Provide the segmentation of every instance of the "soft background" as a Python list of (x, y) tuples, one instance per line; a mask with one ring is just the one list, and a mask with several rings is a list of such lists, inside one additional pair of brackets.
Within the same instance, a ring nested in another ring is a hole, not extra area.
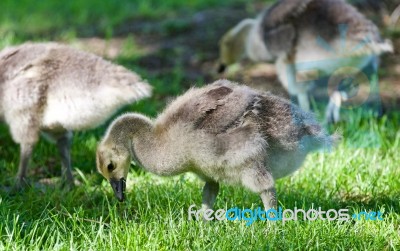
[[(384, 221), (352, 220), (348, 222), (304, 221), (270, 224), (258, 221), (248, 228), (243, 221), (201, 222), (187, 220), (187, 209), (191, 204), (201, 205), (202, 182), (190, 174), (164, 179), (132, 167), (128, 183), (128, 202), (117, 203), (109, 185), (95, 170), (95, 151), (97, 142), (103, 134), (107, 124), (95, 130), (75, 134), (72, 153), (74, 174), (80, 185), (70, 192), (59, 188), (60, 164), (55, 147), (43, 139), (35, 148), (28, 176), (34, 185), (21, 194), (13, 195), (7, 192), (17, 171), (19, 148), (11, 139), (6, 125), (0, 123), (0, 250), (42, 249), (61, 250), (79, 249), (84, 250), (118, 249), (185, 250), (234, 250), (297, 249), (390, 250), (400, 249), (400, 112), (400, 22), (396, 25), (388, 25), (388, 16), (400, 2), (392, 1), (354, 0), (361, 10), (378, 24), (384, 36), (392, 39), (396, 50), (396, 54), (383, 56), (379, 75), (383, 114), (379, 117), (362, 109), (344, 111), (344, 121), (327, 129), (342, 132), (344, 139), (332, 153), (315, 153), (309, 156), (301, 169), (293, 175), (277, 182), (278, 200), (283, 208), (347, 208), (353, 213), (372, 210), (384, 212)], [(220, 77), (216, 72), (218, 53), (218, 42), (223, 33), (243, 18), (254, 17), (269, 1), (221, 0), (147, 0), (59, 1), (1, 0), (0, 5), (0, 48), (29, 41), (58, 41), (98, 54), (139, 73), (154, 86), (154, 96), (122, 110), (139, 112), (155, 117), (173, 97), (182, 93), (191, 86), (206, 84)], [(243, 70), (225, 77), (248, 84), (259, 89), (270, 90), (279, 95), (288, 96), (277, 80), (273, 64), (256, 65), (246, 64)], [(232, 207), (255, 208), (262, 205), (259, 197), (241, 188), (222, 186), (215, 208), (228, 208)], [(383, 2), (386, 8), (378, 9), (375, 2)], [(319, 116), (323, 114), (321, 108), (315, 110)]]

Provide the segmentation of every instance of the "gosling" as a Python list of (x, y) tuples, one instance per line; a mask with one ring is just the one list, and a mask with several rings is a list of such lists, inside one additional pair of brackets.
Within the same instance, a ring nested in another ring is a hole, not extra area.
[(70, 185), (74, 184), (71, 168), (70, 148), (72, 135), (71, 131), (93, 128), (101, 124), (120, 108), (142, 98), (147, 97), (151, 94), (151, 87), (136, 74), (122, 67), (108, 62), (97, 56), (63, 45), (55, 43), (27, 43), (19, 46), (7, 48), (0, 52), (0, 120), (4, 120), (8, 124), (13, 140), (20, 145), (20, 160), (16, 182), (16, 188), (21, 188), (25, 183), (27, 168), (33, 148), (39, 139), (40, 131), (56, 142), (61, 158), (63, 179)]
[[(247, 58), (254, 62), (275, 61), (278, 77), (280, 81), (290, 95), (297, 98), (299, 106), (306, 111), (310, 111), (310, 104), (308, 93), (314, 83), (321, 75), (314, 75), (316, 69), (319, 74), (331, 75), (344, 73), (337, 69), (344, 67), (361, 70), (368, 65), (374, 66), (374, 72), (377, 72), (378, 62), (377, 56), (383, 53), (393, 51), (392, 43), (388, 40), (382, 40), (377, 27), (360, 13), (354, 7), (342, 0), (280, 0), (264, 11), (255, 19), (246, 19), (242, 21), (224, 35), (220, 42), (220, 63), (219, 72), (225, 71), (226, 66), (239, 62), (242, 58)], [(340, 120), (340, 107), (342, 102), (348, 99), (349, 94), (342, 91), (335, 91), (330, 95), (330, 99), (326, 113), (326, 122), (336, 122)], [(306, 78), (310, 81), (302, 81)], [(313, 69), (304, 69), (306, 67)]]
[(275, 180), (287, 175), (299, 168), (309, 152), (324, 147), (331, 147), (336, 138), (327, 134), (320, 126), (311, 113), (305, 112), (289, 102), (272, 94), (257, 91), (246, 86), (233, 83), (227, 80), (220, 80), (201, 88), (193, 88), (175, 100), (154, 120), (140, 114), (132, 113), (122, 115), (114, 120), (107, 130), (104, 137), (98, 146), (96, 157), (98, 171), (110, 182), (118, 201), (124, 201), (125, 182), (132, 159), (146, 170), (161, 176), (170, 176), (192, 171), (205, 181), (202, 208), (211, 209), (218, 193), (220, 182), (236, 185), (241, 185), (259, 194), (266, 209), (276, 207)]

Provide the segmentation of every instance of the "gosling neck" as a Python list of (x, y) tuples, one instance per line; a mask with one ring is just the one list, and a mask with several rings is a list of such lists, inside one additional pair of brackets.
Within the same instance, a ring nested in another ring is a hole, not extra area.
[(149, 118), (139, 114), (132, 113), (121, 116), (113, 125), (114, 131), (113, 135), (117, 135), (113, 141), (128, 151), (132, 159), (140, 165), (140, 166), (148, 171), (159, 174), (159, 163), (163, 158), (159, 148), (160, 142), (156, 140), (153, 123)]
[(152, 121), (148, 118), (140, 114), (133, 113), (129, 113), (121, 116), (117, 118), (109, 128), (110, 128), (106, 134), (106, 138), (111, 142), (117, 145), (122, 146), (126, 149), (130, 151), (132, 141), (136, 141), (139, 137), (139, 139), (150, 132), (153, 126)]
[(242, 38), (246, 41), (244, 42), (245, 48), (245, 52), (248, 58), (254, 62), (271, 61), (274, 59), (274, 58), (268, 50), (265, 44), (264, 38), (262, 36), (262, 31), (261, 33), (262, 27), (261, 23), (262, 21), (262, 16), (259, 16), (257, 19), (253, 20), (252, 26), (251, 24), (246, 31), (246, 37)]
[(173, 149), (169, 149), (165, 146), (169, 144), (154, 128), (153, 122), (148, 118), (139, 114), (126, 114), (117, 119), (111, 127), (113, 132), (108, 135), (113, 135), (114, 139), (110, 139), (117, 145), (120, 145), (128, 151), (132, 159), (137, 162), (141, 167), (150, 172), (163, 176), (167, 176), (177, 174), (182, 172), (180, 162), (175, 160), (175, 154), (170, 152), (175, 150)]
[(239, 62), (243, 57), (246, 58), (249, 56), (247, 52), (247, 46), (246, 44), (251, 30), (254, 25), (254, 19), (246, 19), (241, 22), (228, 33), (229, 43), (232, 44), (231, 53), (234, 60), (234, 62)]

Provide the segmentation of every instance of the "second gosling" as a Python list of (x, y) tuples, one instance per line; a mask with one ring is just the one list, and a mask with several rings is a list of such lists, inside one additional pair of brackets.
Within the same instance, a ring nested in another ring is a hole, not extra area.
[(154, 120), (136, 113), (128, 113), (117, 118), (109, 127), (97, 150), (97, 170), (110, 182), (118, 200), (124, 201), (125, 182), (132, 158), (145, 169), (158, 175), (169, 176), (189, 172), (193, 172), (206, 182), (203, 191), (203, 209), (211, 209), (218, 193), (220, 182), (236, 185), (241, 185), (259, 194), (266, 209), (276, 207), (277, 202), (274, 181), (291, 173), (300, 167), (308, 153), (319, 148), (332, 146), (336, 137), (328, 135), (315, 119), (312, 113), (305, 112), (288, 101), (268, 93), (257, 91), (246, 86), (233, 83), (227, 80), (220, 80), (201, 88), (192, 88), (174, 101)]

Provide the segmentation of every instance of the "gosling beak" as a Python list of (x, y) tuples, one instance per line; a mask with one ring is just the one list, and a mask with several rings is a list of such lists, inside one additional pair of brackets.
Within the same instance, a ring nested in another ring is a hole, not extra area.
[(114, 179), (110, 179), (110, 183), (114, 191), (115, 195), (120, 202), (124, 201), (124, 194), (126, 187), (125, 179), (123, 178), (119, 179), (121, 180)]
[(223, 73), (226, 69), (226, 65), (224, 64), (220, 64), (218, 68), (218, 73)]

